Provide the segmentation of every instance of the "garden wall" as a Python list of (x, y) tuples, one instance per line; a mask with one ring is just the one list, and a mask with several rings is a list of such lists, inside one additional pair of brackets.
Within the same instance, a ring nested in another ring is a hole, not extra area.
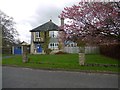
[(113, 58), (120, 60), (120, 44), (107, 44), (109, 45), (105, 44), (107, 45), (100, 45), (100, 54)]

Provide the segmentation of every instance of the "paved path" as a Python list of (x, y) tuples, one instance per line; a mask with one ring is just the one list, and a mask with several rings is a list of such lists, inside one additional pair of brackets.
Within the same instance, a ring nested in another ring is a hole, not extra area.
[(4, 56), (1, 58), (10, 58), (15, 56)]
[(102, 74), (88, 73), (76, 72), (58, 71), (41, 70), (35, 69), (22, 68), (10, 67), (4, 66), (3, 69), (3, 88), (117, 88), (118, 86), (118, 75), (112, 74)]

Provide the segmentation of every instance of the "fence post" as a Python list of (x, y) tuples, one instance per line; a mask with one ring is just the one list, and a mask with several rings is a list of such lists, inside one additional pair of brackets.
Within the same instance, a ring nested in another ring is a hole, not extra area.
[(84, 65), (85, 63), (85, 53), (79, 53), (79, 63), (80, 65)]

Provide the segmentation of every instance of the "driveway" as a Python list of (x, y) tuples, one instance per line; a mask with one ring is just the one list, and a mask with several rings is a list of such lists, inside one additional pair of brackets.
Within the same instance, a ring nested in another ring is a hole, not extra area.
[(3, 88), (118, 88), (118, 75), (112, 74), (107, 74), (89, 73), (77, 72), (59, 71), (41, 70), (37, 69), (21, 68), (13, 67), (9, 67), (5, 66), (2, 68), (3, 70)]

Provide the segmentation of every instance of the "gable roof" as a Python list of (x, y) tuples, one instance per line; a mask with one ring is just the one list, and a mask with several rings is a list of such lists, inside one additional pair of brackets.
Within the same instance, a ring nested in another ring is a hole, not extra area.
[(77, 43), (70, 40), (67, 41), (65, 41), (64, 44), (67, 45), (71, 44), (72, 43)]
[(27, 45), (31, 45), (24, 41), (20, 43), (22, 44), (20, 45), (24, 45), (22, 46)]
[(50, 21), (44, 24), (42, 24), (42, 25), (35, 28), (29, 31), (31, 32), (35, 32), (48, 31), (58, 31), (59, 29), (59, 27), (55, 24), (51, 21), (53, 20), (50, 20)]

